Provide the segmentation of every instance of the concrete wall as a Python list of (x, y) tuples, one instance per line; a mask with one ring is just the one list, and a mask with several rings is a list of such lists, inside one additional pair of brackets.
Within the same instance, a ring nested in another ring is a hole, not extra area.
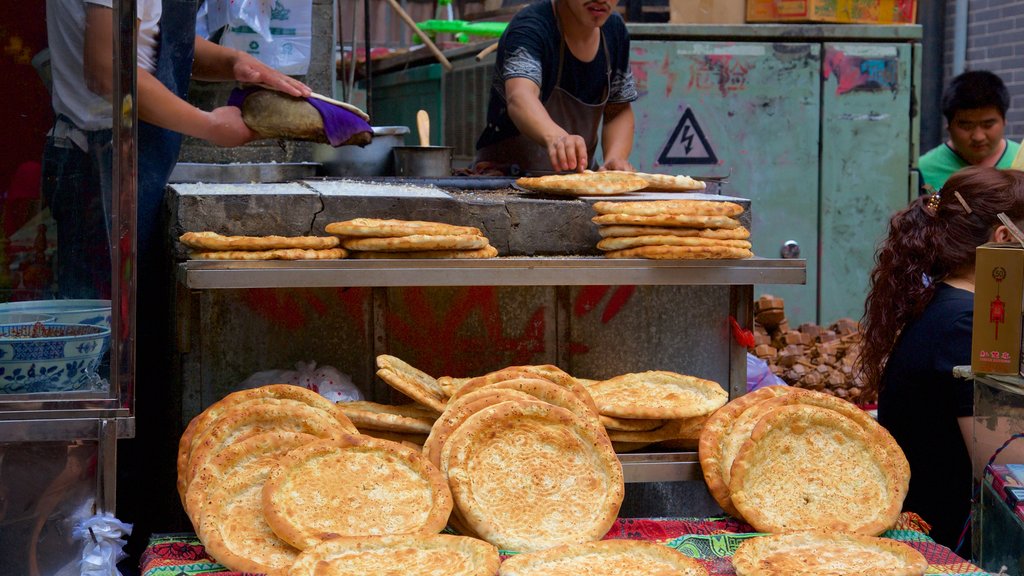
[[(1011, 105), (1007, 117), (1006, 137), (1018, 141), (1024, 139), (1024, 36), (1019, 32), (1024, 26), (1024, 0), (966, 0), (968, 4), (967, 50), (965, 57), (965, 68), (971, 70), (987, 69), (999, 74), (1011, 92)], [(956, 0), (945, 0), (947, 6), (946, 27), (944, 86), (952, 76), (952, 65), (954, 58), (954, 33)]]

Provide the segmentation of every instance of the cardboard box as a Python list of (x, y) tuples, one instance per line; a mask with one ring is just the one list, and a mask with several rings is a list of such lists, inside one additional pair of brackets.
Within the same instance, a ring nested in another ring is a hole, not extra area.
[(1018, 243), (989, 243), (976, 248), (975, 283), (972, 346), (972, 372), (979, 373), (1016, 375), (1021, 373), (1022, 313), (1024, 305), (1024, 248)]
[(916, 22), (917, 0), (747, 0), (746, 21), (751, 22), (817, 22), (873, 24), (912, 24)]
[(745, 0), (670, 0), (670, 23), (699, 24), (745, 24)]

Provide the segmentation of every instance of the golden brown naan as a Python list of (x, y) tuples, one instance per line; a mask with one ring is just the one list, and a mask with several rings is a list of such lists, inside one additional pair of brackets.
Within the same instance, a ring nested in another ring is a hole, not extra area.
[(923, 576), (929, 563), (920, 552), (903, 543), (889, 539), (838, 533), (829, 533), (810, 531), (768, 535), (746, 540), (738, 547), (731, 560), (738, 576)]
[(603, 540), (603, 541), (561, 545), (547, 550), (516, 555), (509, 558), (501, 565), (499, 576), (648, 576), (707, 576), (708, 572), (700, 563), (673, 548), (658, 543), (639, 540)]

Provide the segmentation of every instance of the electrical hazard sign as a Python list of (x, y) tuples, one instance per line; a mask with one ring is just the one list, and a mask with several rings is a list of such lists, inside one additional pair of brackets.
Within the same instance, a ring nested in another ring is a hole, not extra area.
[(676, 164), (718, 164), (718, 159), (691, 109), (687, 108), (673, 131), (658, 160), (661, 165)]

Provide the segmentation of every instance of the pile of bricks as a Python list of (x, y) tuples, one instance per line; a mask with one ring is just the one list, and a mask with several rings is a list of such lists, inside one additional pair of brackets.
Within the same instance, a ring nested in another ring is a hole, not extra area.
[(858, 322), (848, 318), (842, 318), (827, 328), (807, 322), (792, 330), (786, 319), (783, 299), (765, 294), (754, 302), (754, 354), (767, 362), (773, 373), (781, 378), (789, 385), (828, 393), (860, 405), (876, 403), (876, 394), (864, 386), (862, 376), (856, 372), (856, 360), (859, 352), (861, 336)]

